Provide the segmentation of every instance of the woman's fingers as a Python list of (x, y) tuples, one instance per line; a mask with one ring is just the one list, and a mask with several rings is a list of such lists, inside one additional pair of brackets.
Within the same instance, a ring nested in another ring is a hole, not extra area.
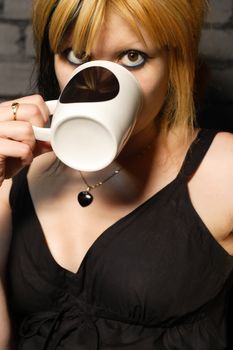
[(1, 106), (0, 104), (0, 122), (7, 121), (27, 121), (31, 123), (33, 125), (42, 126), (46, 123), (48, 119), (48, 115), (42, 115), (39, 106), (38, 106), (34, 104), (19, 104), (19, 105), (16, 112), (14, 117), (13, 111), (11, 107), (11, 105), (7, 106)]
[(15, 175), (19, 170), (28, 165), (32, 162), (33, 158), (33, 154), (31, 148), (28, 144), (7, 139), (0, 138), (0, 187), (5, 178), (9, 178)]
[(33, 149), (36, 141), (34, 135), (31, 123), (24, 121), (19, 121), (17, 120), (13, 122), (9, 121), (0, 122), (0, 138), (3, 139), (8, 139), (17, 141), (28, 144), (29, 145), (31, 149)]
[(49, 113), (50, 115), (47, 105), (41, 95), (36, 94), (34, 95), (28, 96), (19, 98), (1, 103), (0, 107), (1, 106), (6, 106), (11, 107), (12, 103), (14, 103), (16, 102), (20, 104), (26, 104), (39, 106), (38, 107), (42, 116), (45, 121), (47, 121), (48, 117)]
[[(47, 122), (49, 117), (49, 113), (48, 108), (41, 96), (37, 95), (32, 95), (34, 96), (30, 96), (10, 101), (5, 102), (0, 105), (0, 137), (8, 138), (26, 143), (33, 149), (35, 149), (35, 154), (38, 155), (45, 152), (51, 151), (51, 146), (46, 144), (40, 143), (36, 143), (32, 125), (43, 127)], [(16, 109), (12, 108), (13, 102), (18, 104)]]
[(21, 161), (23, 165), (30, 164), (33, 158), (33, 153), (31, 148), (29, 144), (6, 139), (0, 138), (0, 160), (2, 161), (7, 158), (9, 157), (14, 158), (19, 158)]
[(3, 180), (14, 175), (25, 166), (30, 164), (35, 156), (51, 150), (50, 144), (39, 143), (35, 140), (35, 136), (33, 130), (32, 125), (43, 127), (48, 120), (49, 116), (48, 108), (41, 96), (37, 95), (34, 95), (5, 102), (0, 104), (0, 185)]
[[(23, 98), (18, 98), (15, 100), (4, 102), (0, 104), (0, 122), (4, 116), (8, 120), (14, 120), (13, 115), (12, 104), (15, 103), (19, 103), (16, 115), (16, 119), (23, 120), (29, 120), (26, 118), (31, 117), (35, 117), (33, 118), (40, 116), (44, 122), (45, 123), (48, 121), (49, 113), (48, 107), (43, 99), (40, 95), (31, 95), (33, 96), (21, 97)], [(1, 115), (1, 107), (5, 113)], [(26, 113), (26, 115), (23, 114)]]

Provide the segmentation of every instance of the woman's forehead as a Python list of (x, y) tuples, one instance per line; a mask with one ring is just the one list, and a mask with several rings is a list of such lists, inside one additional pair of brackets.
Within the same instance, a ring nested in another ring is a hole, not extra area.
[[(95, 33), (95, 36), (91, 44), (92, 50), (102, 50), (110, 48), (115, 47), (116, 50), (122, 50), (126, 48), (136, 48), (141, 49), (150, 47), (155, 46), (155, 41), (151, 38), (146, 30), (140, 23), (135, 21), (135, 26), (124, 17), (120, 15), (120, 14), (113, 10), (109, 10), (106, 15), (105, 20)], [(75, 29), (69, 36), (66, 40), (74, 47), (79, 47), (78, 43), (79, 39), (76, 35)], [(82, 51), (87, 51), (84, 47)]]

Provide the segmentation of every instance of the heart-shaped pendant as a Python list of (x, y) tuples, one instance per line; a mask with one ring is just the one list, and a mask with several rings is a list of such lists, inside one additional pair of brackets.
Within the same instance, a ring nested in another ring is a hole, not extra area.
[(93, 201), (93, 197), (91, 193), (87, 191), (83, 191), (79, 193), (77, 198), (80, 205), (83, 207), (89, 206), (92, 202)]

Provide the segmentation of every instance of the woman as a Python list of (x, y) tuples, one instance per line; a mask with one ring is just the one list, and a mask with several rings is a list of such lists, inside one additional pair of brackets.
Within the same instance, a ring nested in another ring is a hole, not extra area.
[[(1, 335), (2, 349), (8, 349), (10, 337), (15, 337), (16, 349), (89, 349), (104, 349), (219, 350), (230, 348), (228, 329), (229, 301), (233, 267), (233, 195), (233, 136), (227, 133), (197, 129), (195, 125), (194, 93), (200, 32), (206, 9), (205, 0), (123, 0), (59, 0), (35, 0), (33, 23), (39, 70), (38, 88), (41, 94), (3, 103), (0, 107), (1, 225)], [(142, 89), (143, 105), (132, 135), (117, 159), (103, 170), (91, 173), (81, 173), (58, 163), (49, 145), (35, 140), (31, 125), (45, 126), (49, 116), (44, 100), (57, 98), (73, 70), (84, 62), (98, 59), (112, 61), (124, 66), (136, 77)], [(92, 204), (83, 209), (77, 202), (76, 194), (91, 185), (94, 199)], [(6, 306), (4, 288), (4, 275), (7, 253), (9, 257), (6, 273), (9, 311)], [(8, 313), (13, 316), (11, 328)]]

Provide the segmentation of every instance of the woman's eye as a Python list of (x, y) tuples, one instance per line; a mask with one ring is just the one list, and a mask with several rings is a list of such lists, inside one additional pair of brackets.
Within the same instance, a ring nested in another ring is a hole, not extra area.
[(65, 57), (69, 63), (76, 65), (80, 65), (86, 62), (87, 60), (87, 58), (85, 54), (77, 55), (76, 56), (72, 49), (66, 49), (64, 53)]
[(123, 53), (120, 58), (120, 63), (127, 68), (138, 68), (144, 65), (146, 62), (148, 58), (147, 54), (144, 53), (136, 50), (130, 50), (128, 51)]

